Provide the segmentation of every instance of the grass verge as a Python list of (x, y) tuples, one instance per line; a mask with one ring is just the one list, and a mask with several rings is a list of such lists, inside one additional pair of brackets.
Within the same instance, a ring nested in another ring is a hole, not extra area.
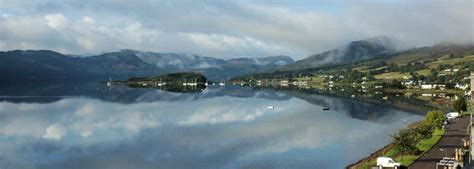
[[(404, 166), (408, 166), (421, 157), (433, 147), (442, 137), (442, 136), (445, 132), (445, 130), (437, 129), (433, 132), (432, 137), (420, 140), (417, 145), (418, 149), (423, 152), (419, 155), (403, 155), (403, 159), (400, 153), (396, 148), (392, 148), (382, 155), (384, 157), (391, 157), (393, 158)], [(374, 159), (368, 162), (367, 162), (360, 167), (363, 169), (369, 169), (372, 167), (376, 166), (376, 159)]]

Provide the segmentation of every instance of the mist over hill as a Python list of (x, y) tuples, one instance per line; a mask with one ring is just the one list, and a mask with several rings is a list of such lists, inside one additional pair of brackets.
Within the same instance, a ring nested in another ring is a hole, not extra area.
[(390, 55), (403, 50), (407, 49), (408, 47), (402, 44), (402, 42), (392, 37), (386, 36), (379, 36), (371, 38), (349, 42), (341, 47), (323, 52), (321, 53), (312, 55), (306, 58), (287, 65), (282, 67), (278, 70), (289, 70), (311, 68), (319, 67), (327, 65), (336, 64), (348, 63), (355, 62), (366, 59), (372, 59), (378, 57), (382, 57)]
[[(377, 59), (384, 59), (402, 56), (406, 53), (416, 51), (427, 57), (437, 56), (441, 53), (446, 54), (445, 50), (452, 52), (465, 51), (466, 45), (442, 43), (430, 47), (410, 48), (397, 39), (387, 36), (378, 36), (371, 38), (349, 42), (341, 47), (310, 56), (304, 59), (294, 62), (291, 57), (279, 55), (256, 58), (235, 58), (227, 60), (193, 54), (177, 53), (162, 53), (131, 50), (124, 50), (89, 56), (65, 55), (51, 50), (17, 50), (0, 52), (0, 77), (5, 81), (15, 79), (86, 78), (95, 78), (104, 79), (109, 77), (125, 79), (131, 77), (156, 76), (168, 73), (190, 71), (200, 73), (206, 76), (209, 80), (214, 81), (228, 80), (235, 77), (251, 76), (255, 74), (263, 74), (283, 72), (300, 72), (307, 69), (313, 69), (336, 65), (356, 63), (361, 61)], [(471, 45), (466, 46), (469, 50)]]

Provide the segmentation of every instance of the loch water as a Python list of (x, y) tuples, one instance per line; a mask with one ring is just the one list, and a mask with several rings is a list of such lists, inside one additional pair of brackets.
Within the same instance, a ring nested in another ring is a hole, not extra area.
[[(422, 119), (422, 115), (416, 113), (395, 108), (387, 104), (366, 102), (355, 99), (295, 90), (257, 89), (251, 87), (231, 86), (209, 86), (201, 90), (177, 92), (150, 88), (131, 88), (121, 85), (109, 86), (99, 83), (75, 83), (71, 84), (49, 84), (9, 85), (0, 87), (0, 169), (40, 168), (55, 169), (69, 168), (109, 169), (234, 169), (307, 168), (336, 169), (343, 168), (390, 142), (391, 135), (408, 124)], [(322, 109), (329, 108), (329, 112)]]

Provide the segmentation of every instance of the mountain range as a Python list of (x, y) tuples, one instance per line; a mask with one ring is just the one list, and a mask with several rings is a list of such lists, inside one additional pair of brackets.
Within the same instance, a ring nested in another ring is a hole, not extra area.
[(217, 81), (220, 80), (226, 80), (232, 77), (254, 72), (263, 71), (294, 62), (290, 56), (271, 56), (253, 59), (249, 58), (239, 58), (227, 60), (201, 56), (192, 54), (166, 53), (147, 52), (131, 50), (124, 50), (86, 57), (65, 55), (57, 52), (46, 50), (15, 50), (11, 51), (0, 52), (0, 78), (5, 80), (12, 79), (32, 79), (55, 78), (102, 78), (111, 76), (114, 77), (125, 78), (139, 76), (154, 76), (168, 73), (184, 71), (193, 71), (202, 73), (209, 79)]
[(124, 50), (97, 55), (89, 56), (79, 56), (65, 55), (57, 52), (46, 50), (17, 50), (0, 52), (0, 79), (4, 80), (13, 79), (23, 79), (28, 78), (32, 79), (53, 78), (91, 78), (96, 77), (104, 79), (110, 76), (114, 77), (114, 79), (134, 77), (153, 76), (176, 72), (191, 71), (200, 73), (206, 76), (209, 80), (214, 81), (227, 80), (236, 77), (247, 75), (275, 73), (296, 72), (303, 70), (327, 66), (354, 63), (361, 61), (375, 59), (387, 59), (391, 57), (400, 55), (404, 56), (404, 52), (417, 51), (421, 52), (425, 51), (426, 55), (432, 56), (433, 52), (438, 53), (444, 51), (460, 50), (465, 51), (463, 46), (459, 49), (451, 47), (445, 50), (439, 46), (420, 48), (408, 48), (400, 41), (394, 38), (386, 36), (379, 36), (350, 42), (340, 47), (317, 54), (312, 55), (301, 60), (295, 61), (289, 56), (272, 56), (257, 58), (236, 58), (227, 60), (191, 54), (175, 53), (166, 53), (148, 52), (132, 50)]

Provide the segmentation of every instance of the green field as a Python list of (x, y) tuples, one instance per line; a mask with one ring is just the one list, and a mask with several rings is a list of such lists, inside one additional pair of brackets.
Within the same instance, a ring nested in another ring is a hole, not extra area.
[(373, 76), (376, 78), (374, 79), (382, 80), (386, 80), (399, 79), (403, 79), (404, 76), (409, 76), (409, 73), (393, 72), (387, 72), (389, 73), (385, 73)]
[(474, 55), (471, 55), (460, 58), (453, 58), (443, 57), (436, 61), (431, 62), (426, 65), (431, 69), (436, 68), (440, 65), (442, 64), (455, 65), (461, 63), (465, 63), (474, 62)]

